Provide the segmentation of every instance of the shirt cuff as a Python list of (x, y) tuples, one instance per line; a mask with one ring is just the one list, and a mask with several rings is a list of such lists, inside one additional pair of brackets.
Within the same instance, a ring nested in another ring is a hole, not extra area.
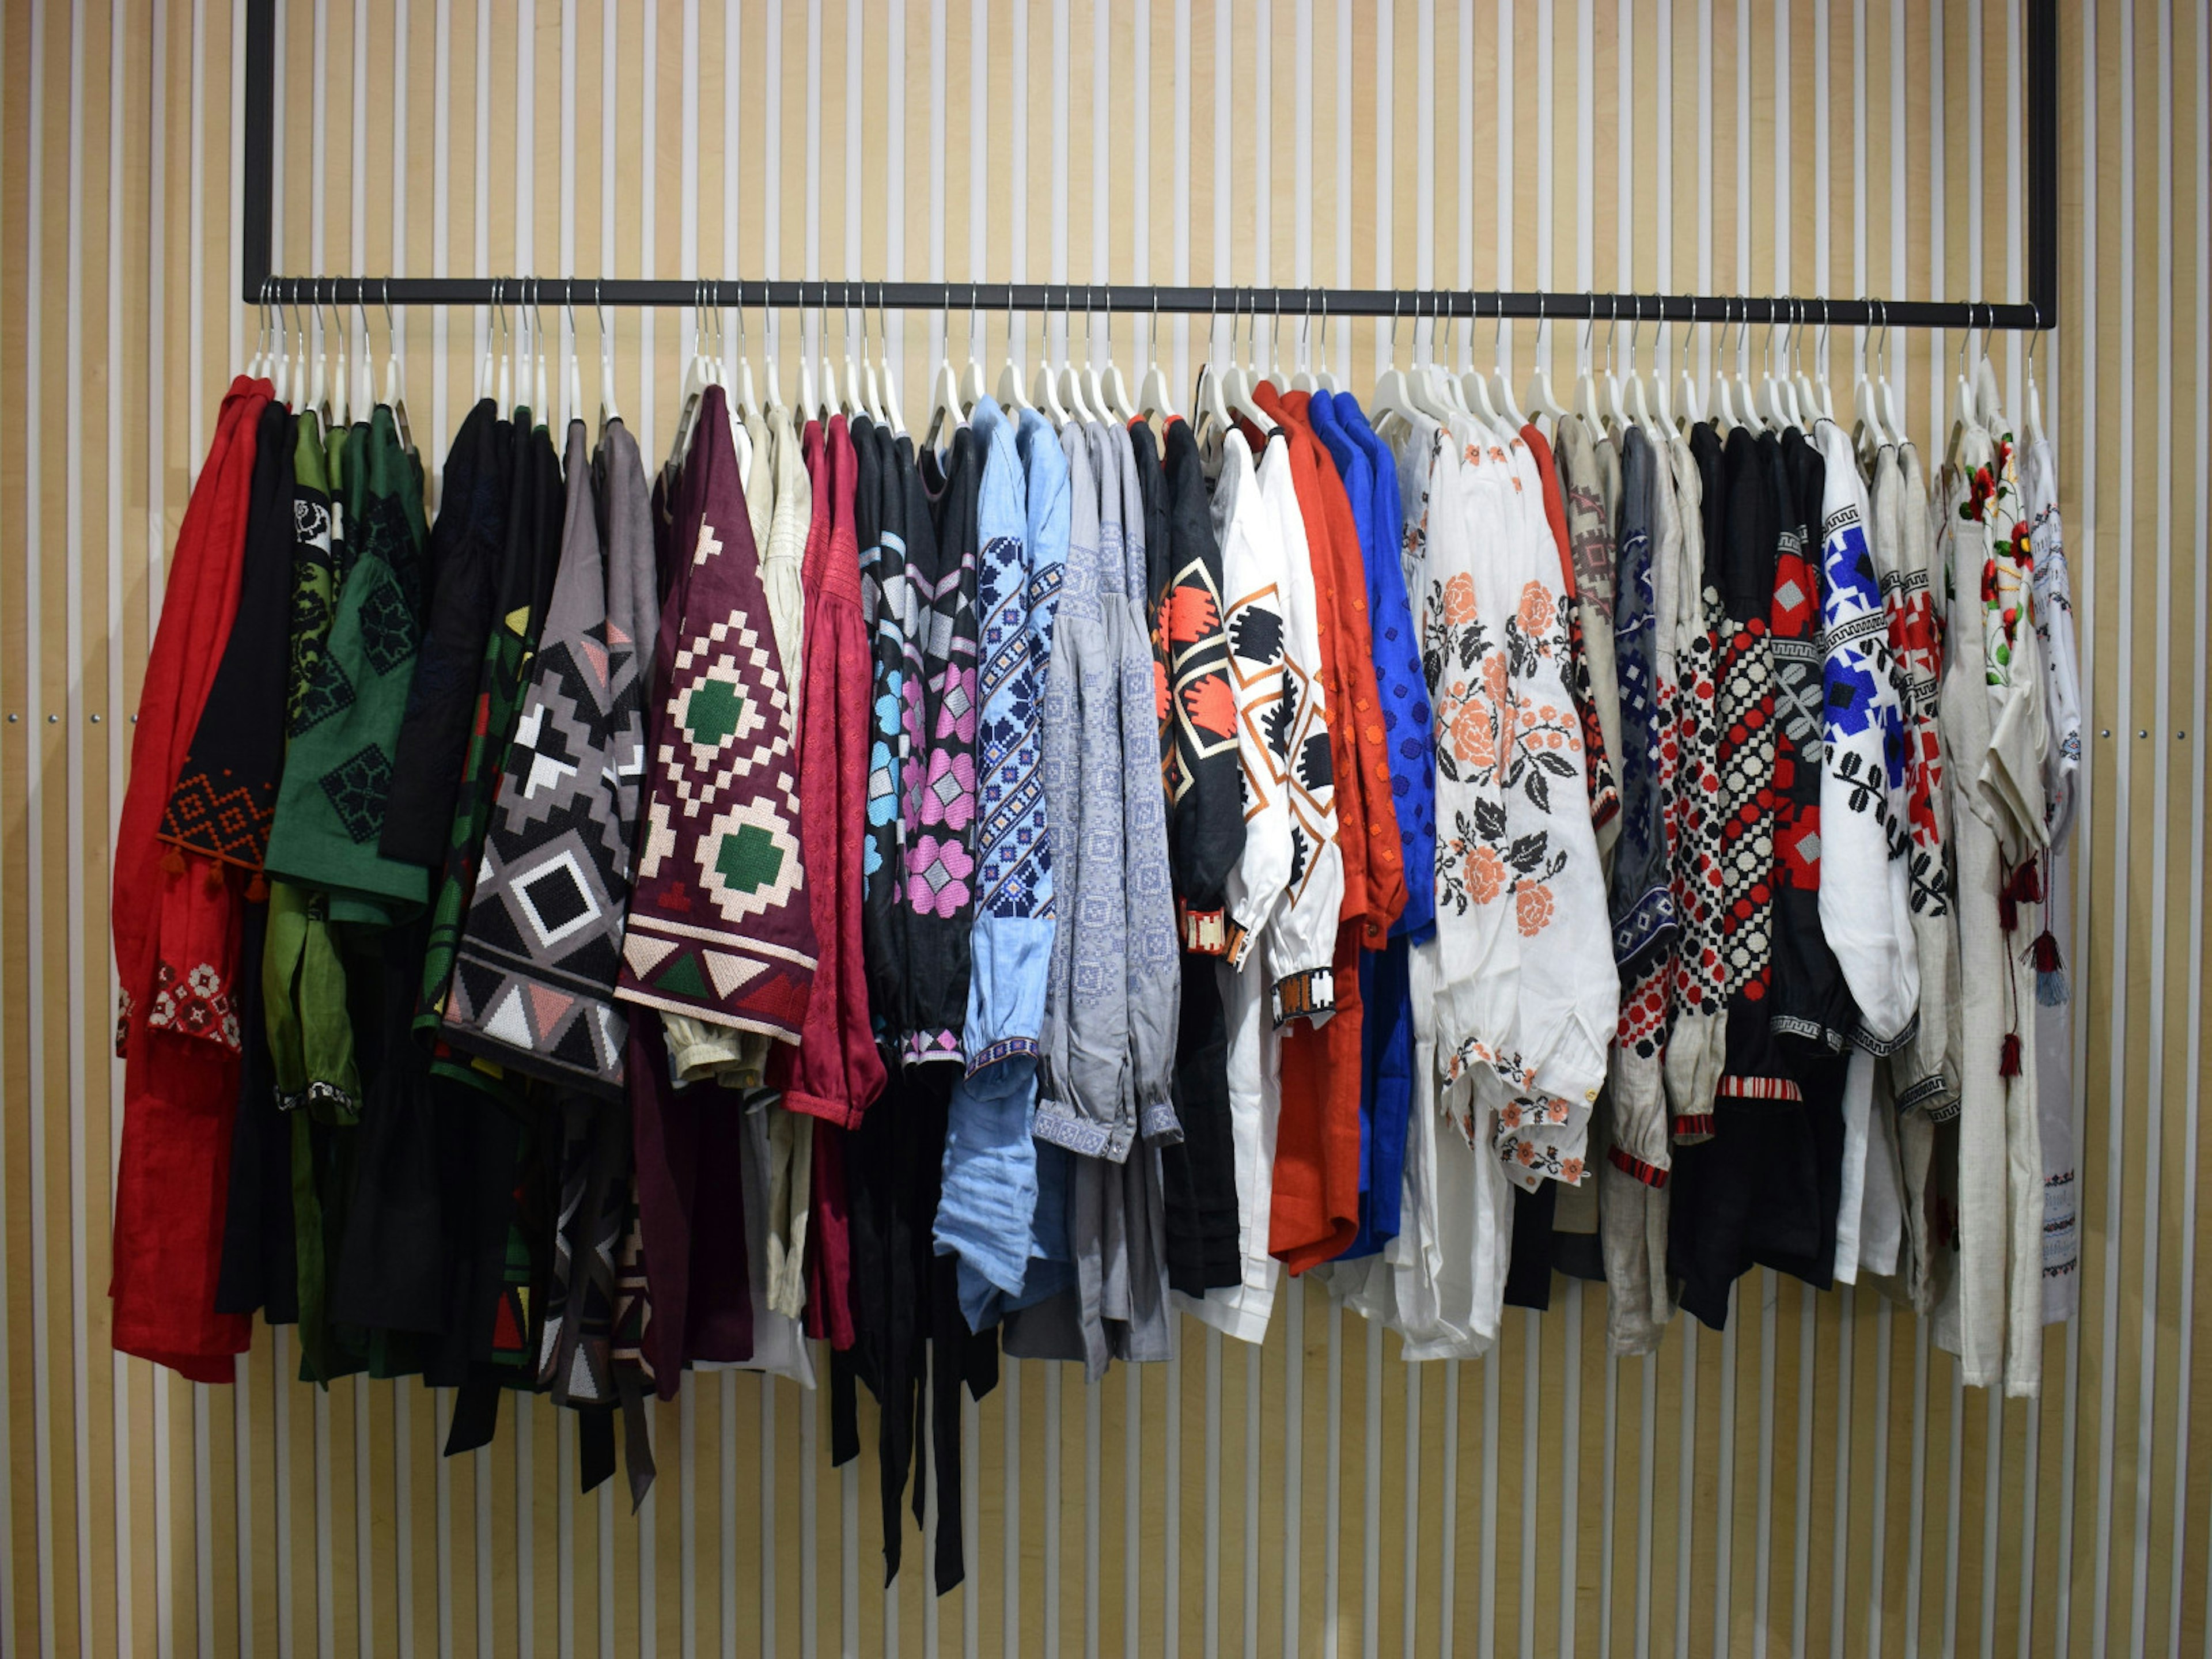
[(1273, 988), (1273, 1023), (1277, 1029), (1297, 1018), (1306, 1018), (1317, 1027), (1334, 1012), (1334, 973), (1331, 966), (1322, 966), (1295, 973), (1278, 981)]

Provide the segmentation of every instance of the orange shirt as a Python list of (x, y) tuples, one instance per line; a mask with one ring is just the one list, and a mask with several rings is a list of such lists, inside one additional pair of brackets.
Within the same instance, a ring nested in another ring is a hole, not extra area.
[[(1316, 504), (1325, 526), (1334, 562), (1332, 605), (1323, 613), (1324, 631), (1334, 635), (1337, 678), (1330, 710), (1333, 732), (1342, 726), (1349, 741), (1344, 750), (1331, 745), (1340, 762), (1339, 811), (1341, 823), (1346, 781), (1358, 801), (1366, 893), (1363, 944), (1379, 951), (1407, 901), (1402, 851), (1388, 765), (1388, 740), (1375, 667), (1365, 574), (1355, 520), (1334, 461), (1309, 422), (1310, 394), (1291, 392), (1279, 399), (1285, 423), (1304, 435)], [(1272, 396), (1272, 387), (1261, 387), (1258, 398)]]
[[(1378, 944), (1405, 902), (1401, 855), (1389, 787), (1365, 608), (1364, 579), (1349, 506), (1328, 459), (1304, 419), (1304, 397), (1280, 398), (1263, 385), (1253, 401), (1283, 428), (1307, 540), (1316, 597), (1345, 889), (1333, 962), (1336, 1012), (1320, 1028), (1297, 1023), (1284, 1034), (1279, 1119), (1268, 1248), (1293, 1275), (1339, 1255), (1358, 1233), (1363, 1011), (1358, 992), (1358, 950), (1370, 932)], [(1373, 728), (1372, 762), (1381, 770), (1379, 835), (1375, 781), (1361, 727)]]

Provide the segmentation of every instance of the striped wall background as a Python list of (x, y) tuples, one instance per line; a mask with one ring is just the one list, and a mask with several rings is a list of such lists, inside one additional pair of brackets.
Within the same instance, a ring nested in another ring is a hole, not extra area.
[[(2212, 44), (2203, 7), (2110, 0), (2063, 9), (2063, 325), (2042, 351), (2092, 689), (2085, 837), (2073, 869), (2085, 1255), (2081, 1319), (2048, 1335), (2039, 1402), (1967, 1394), (1922, 1326), (1871, 1294), (1816, 1296), (1764, 1272), (1743, 1280), (1726, 1334), (1679, 1322), (1652, 1359), (1610, 1362), (1598, 1290), (1570, 1286), (1482, 1362), (1419, 1367), (1317, 1289), (1285, 1297), (1263, 1351), (1186, 1328), (1179, 1361), (1107, 1378), (1024, 1363), (966, 1418), (968, 1583), (939, 1602), (915, 1571), (884, 1589), (873, 1465), (830, 1469), (823, 1399), (750, 1376), (700, 1376), (655, 1419), (662, 1479), (635, 1521), (607, 1491), (578, 1499), (570, 1425), (527, 1401), (484, 1453), (437, 1456), (451, 1398), (388, 1384), (295, 1385), (289, 1340), (263, 1329), (231, 1389), (198, 1388), (110, 1352), (104, 1286), (121, 1073), (108, 1060), (107, 847), (164, 562), (225, 380), (252, 346), (237, 289), (240, 0), (5, 0), (0, 71), (0, 1211), (7, 1343), (0, 1372), (0, 1644), (19, 1653), (1469, 1653), (2078, 1655), (2205, 1650), (2212, 1523), (2212, 1376), (2197, 1289), (2204, 957)], [(672, 0), (283, 0), (279, 269), (1583, 287), (2008, 298), (2022, 291), (2021, 46), (2016, 0), (934, 0), (722, 5)], [(486, 318), (456, 310), (398, 319), (416, 433), (441, 445), (468, 398)], [(666, 440), (688, 318), (615, 319), (616, 397), (650, 448)], [(1957, 338), (1899, 338), (1899, 382), (1923, 447), (1938, 424)], [(1482, 326), (1442, 348), (1572, 375), (1574, 335)], [(945, 337), (965, 358), (968, 317), (890, 319), (910, 419)], [(1382, 340), (1341, 320), (1315, 325), (1340, 371), (1366, 385)], [(1186, 386), (1207, 328), (1164, 319), (1161, 349)], [(585, 398), (598, 397), (599, 331), (580, 315)], [(1131, 364), (1149, 320), (1120, 319), (1112, 349)], [(1040, 320), (1014, 320), (1014, 350), (1033, 362)], [(801, 324), (778, 322), (787, 377)]]

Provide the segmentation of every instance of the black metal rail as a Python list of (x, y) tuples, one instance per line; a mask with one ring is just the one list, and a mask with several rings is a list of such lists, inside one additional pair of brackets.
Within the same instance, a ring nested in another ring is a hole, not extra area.
[(274, 0), (247, 0), (241, 230), (244, 301), (347, 304), (480, 305), (498, 302), (583, 306), (806, 309), (870, 307), (907, 311), (1097, 312), (1310, 317), (1583, 319), (1680, 322), (1784, 322), (1913, 328), (2051, 328), (2058, 316), (2057, 0), (2029, 0), (2027, 8), (2027, 298), (2020, 302), (1561, 292), (728, 279), (635, 279), (549, 276), (430, 277), (279, 274), (272, 265)]

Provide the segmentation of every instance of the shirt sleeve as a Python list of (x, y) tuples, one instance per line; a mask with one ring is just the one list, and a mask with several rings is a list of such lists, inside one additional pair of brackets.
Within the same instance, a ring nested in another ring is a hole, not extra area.
[(1227, 923), (1226, 954), (1231, 967), (1242, 971), (1256, 941), (1269, 926), (1287, 882), (1291, 865), (1291, 836), (1287, 769), (1289, 706), (1284, 655), (1285, 579), (1280, 535), (1260, 500), (1243, 440), (1237, 435), (1217, 495), (1225, 596), (1230, 677), (1236, 697), (1240, 787), (1244, 819), (1243, 847), (1224, 884)]
[(1823, 733), (1826, 758), (1820, 782), (1822, 878), (1818, 898), (1821, 929), (1857, 1007), (1865, 1045), (1883, 1053), (1909, 1034), (1918, 1000), (1918, 962), (1911, 928), (1905, 855), (1910, 838), (1903, 818), (1905, 730), (1889, 644), (1889, 624), (1869, 544), (1867, 503), (1849, 440), (1833, 422), (1823, 422), (1818, 432), (1826, 457), (1822, 507)]
[[(1073, 424), (1062, 434), (1070, 462), (1071, 543), (1054, 627), (1054, 670), (1064, 656), (1068, 666), (1063, 714), (1073, 739), (1075, 866), (1073, 889), (1063, 878), (1055, 896), (1060, 912), (1054, 951), (1066, 949), (1066, 993), (1060, 1006), (1064, 1054), (1045, 1081), (1035, 1122), (1035, 1135), (1082, 1154), (1119, 1161), (1127, 1157), (1135, 1126), (1121, 1112), (1128, 1049), (1127, 911), (1119, 673), (1121, 629), (1122, 573), (1103, 554), (1098, 486), (1093, 483), (1087, 434)], [(1119, 491), (1118, 477), (1104, 483)]]
[(1118, 630), (1120, 725), (1127, 938), (1126, 974), (1130, 1073), (1139, 1133), (1153, 1143), (1180, 1142), (1182, 1133), (1171, 1097), (1181, 1003), (1180, 957), (1164, 790), (1157, 785), (1160, 759), (1159, 721), (1148, 611), (1146, 526), (1128, 431), (1118, 424), (1107, 429), (1108, 441), (1118, 452), (1123, 489), (1124, 570)]
[(979, 504), (978, 616), (981, 719), (977, 746), (979, 878), (963, 1049), (969, 1076), (1016, 1055), (1036, 1055), (1042, 1015), (1042, 964), (1050, 950), (1050, 921), (1038, 917), (1034, 866), (1045, 829), (1039, 788), (1036, 668), (1028, 623), (1030, 575), (1025, 542), (1027, 518), (1020, 463), (1007, 420), (994, 410), (978, 422), (988, 434)]
[(1285, 750), (1286, 761), (1291, 854), (1283, 902), (1274, 918), (1269, 960), (1274, 980), (1271, 1015), (1276, 1026), (1302, 1016), (1319, 1024), (1334, 1012), (1335, 994), (1332, 969), (1344, 883), (1313, 568), (1282, 440), (1273, 440), (1262, 466), (1261, 484), (1282, 550), (1286, 595)]

